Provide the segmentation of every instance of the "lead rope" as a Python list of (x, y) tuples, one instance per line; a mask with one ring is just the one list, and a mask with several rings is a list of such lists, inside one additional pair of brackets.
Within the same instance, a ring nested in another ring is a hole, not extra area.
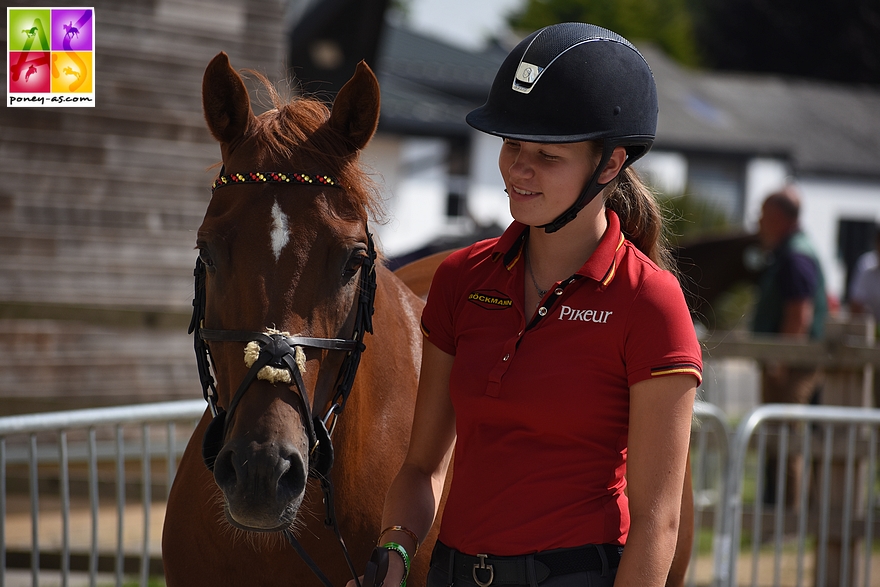
[[(319, 567), (305, 550), (296, 538), (291, 530), (288, 529), (283, 531), (285, 537), (300, 557), (308, 566), (325, 587), (335, 587), (326, 576)], [(358, 586), (359, 587), (361, 586), (355, 574), (355, 580)]]

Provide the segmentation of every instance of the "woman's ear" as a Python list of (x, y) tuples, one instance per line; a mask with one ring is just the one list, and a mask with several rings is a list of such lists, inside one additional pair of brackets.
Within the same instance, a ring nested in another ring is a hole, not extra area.
[(604, 185), (612, 181), (620, 172), (627, 158), (627, 154), (625, 148), (621, 147), (616, 147), (613, 151), (604, 169), (600, 175), (597, 183)]

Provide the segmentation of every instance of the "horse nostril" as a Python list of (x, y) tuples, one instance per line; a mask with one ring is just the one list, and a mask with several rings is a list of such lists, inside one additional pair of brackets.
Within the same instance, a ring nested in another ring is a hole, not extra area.
[(307, 479), (307, 469), (300, 453), (294, 450), (288, 453), (286, 457), (282, 457), (281, 462), (282, 471), (278, 479), (278, 487), (279, 497), (283, 496), (287, 499), (296, 499), (304, 492)]
[(237, 472), (233, 462), (235, 454), (233, 450), (228, 449), (221, 450), (216, 459), (214, 467), (214, 477), (217, 484), (225, 493), (230, 489), (235, 487), (237, 480)]

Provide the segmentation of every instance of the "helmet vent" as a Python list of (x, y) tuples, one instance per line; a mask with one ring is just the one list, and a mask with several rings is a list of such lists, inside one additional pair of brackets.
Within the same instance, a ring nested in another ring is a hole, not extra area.
[(597, 26), (577, 23), (565, 23), (542, 29), (531, 41), (525, 51), (517, 68), (512, 85), (512, 90), (526, 94), (530, 93), (545, 70), (551, 66), (560, 56), (572, 49), (584, 43), (595, 41), (609, 41), (623, 44), (638, 52), (625, 38), (611, 31)]

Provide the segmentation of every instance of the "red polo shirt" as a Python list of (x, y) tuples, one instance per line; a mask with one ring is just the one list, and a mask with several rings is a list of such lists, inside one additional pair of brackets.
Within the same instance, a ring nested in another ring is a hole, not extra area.
[(449, 388), (456, 415), (457, 439), (452, 487), (444, 513), (440, 539), (449, 546), (470, 554), (514, 555), (593, 543), (625, 543), (629, 527), (628, 505), (624, 492), (630, 385), (649, 378), (682, 373), (693, 374), (699, 384), (701, 368), (701, 352), (680, 286), (673, 274), (661, 270), (621, 235), (617, 214), (608, 211), (608, 227), (596, 251), (575, 275), (561, 282), (544, 297), (537, 313), (524, 312), (524, 265), (521, 254), (527, 228), (515, 221), (500, 238), (479, 242), (450, 256), (436, 272), (422, 319), (423, 330), (432, 344), (455, 357)]

